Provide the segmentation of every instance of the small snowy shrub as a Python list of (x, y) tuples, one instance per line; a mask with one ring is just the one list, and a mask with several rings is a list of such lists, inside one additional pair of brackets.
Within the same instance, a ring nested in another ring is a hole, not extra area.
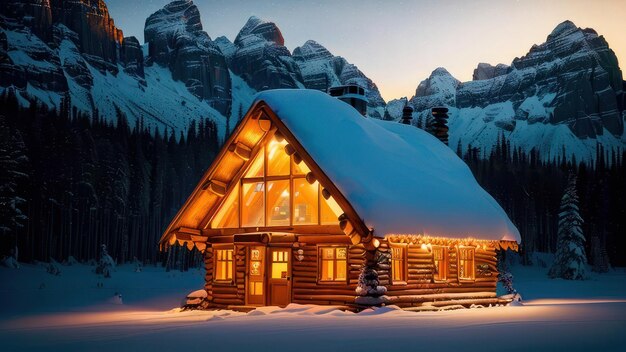
[(110, 278), (112, 270), (115, 266), (115, 262), (112, 257), (108, 254), (107, 249), (105, 244), (102, 244), (101, 247), (100, 256), (96, 270), (96, 274), (102, 274), (106, 278)]

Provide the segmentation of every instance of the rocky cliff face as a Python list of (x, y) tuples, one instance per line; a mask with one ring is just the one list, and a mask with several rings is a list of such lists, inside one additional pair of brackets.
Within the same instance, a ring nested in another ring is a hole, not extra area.
[(516, 145), (529, 150), (533, 148), (541, 150), (546, 158), (559, 156), (564, 146), (569, 157), (575, 153), (580, 160), (594, 158), (596, 143), (603, 143), (608, 150), (612, 147), (623, 148), (626, 143), (624, 139), (623, 99), (624, 91), (621, 72), (614, 54), (603, 37), (598, 35), (594, 30), (577, 28), (570, 20), (558, 25), (543, 44), (533, 46), (525, 56), (513, 60), (511, 66), (479, 64), (475, 71), (473, 81), (460, 83), (442, 69), (438, 69), (426, 80), (420, 83), (411, 102), (418, 117), (434, 105), (444, 105), (452, 108), (450, 122), (451, 146), (461, 140), (464, 145), (471, 143), (488, 151), (500, 134), (504, 134)]
[(304, 86), (309, 89), (314, 89), (326, 91), (330, 87), (337, 85), (355, 84), (365, 88), (368, 101), (368, 115), (377, 118), (382, 118), (384, 112), (385, 104), (375, 83), (364, 74), (355, 66), (342, 57), (336, 56), (332, 54), (322, 45), (310, 39), (303, 45), (294, 49), (293, 54), (293, 58), (299, 67), (302, 77)]
[(238, 34), (234, 42), (236, 49), (230, 62), (232, 71), (242, 78), (253, 88), (257, 91), (261, 90), (281, 88), (302, 88), (302, 78), (299, 67), (294, 61), (289, 51), (284, 45), (284, 40), (280, 30), (273, 22), (265, 21), (253, 16), (252, 15)]
[[(199, 18), (192, 17), (193, 11), (187, 12), (188, 18), (178, 18), (178, 23), (186, 29), (174, 35), (155, 33), (153, 37), (157, 39), (161, 35), (171, 40), (172, 47), (167, 59), (171, 61), (172, 72), (157, 65), (145, 66), (142, 46), (135, 37), (123, 37), (122, 31), (116, 28), (103, 0), (62, 1), (58, 0), (9, 0), (0, 2), (0, 95), (12, 91), (25, 106), (34, 101), (57, 110), (62, 98), (69, 97), (73, 106), (79, 111), (115, 121), (119, 112), (123, 112), (131, 124), (142, 118), (146, 127), (175, 130), (185, 130), (191, 121), (212, 116), (224, 133), (224, 115), (230, 111), (230, 79), (224, 58), (201, 28)], [(188, 8), (195, 7), (190, 1), (182, 1)], [(167, 33), (168, 26), (162, 29)]]
[(149, 60), (170, 69), (175, 80), (183, 81), (191, 93), (201, 99), (205, 99), (216, 109), (225, 115), (229, 115), (231, 107), (230, 92), (230, 77), (225, 57), (202, 28), (199, 11), (191, 0), (179, 0), (170, 2), (162, 9), (149, 16), (145, 23), (144, 36), (149, 46)]

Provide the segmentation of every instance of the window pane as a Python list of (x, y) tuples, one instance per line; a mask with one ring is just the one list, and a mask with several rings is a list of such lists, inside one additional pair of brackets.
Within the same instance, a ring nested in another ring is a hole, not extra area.
[(336, 248), (336, 258), (339, 259), (346, 259), (347, 257), (347, 249), (345, 248)]
[(327, 281), (329, 280), (333, 280), (334, 273), (333, 272), (333, 266), (334, 262), (331, 260), (322, 260), (321, 280)]
[(318, 224), (318, 183), (310, 184), (303, 178), (293, 179), (294, 205), (293, 224), (305, 225), (306, 224)]
[(290, 223), (289, 180), (281, 180), (277, 181), (267, 181), (267, 200), (268, 204), (267, 209), (267, 226), (283, 226), (291, 224)]
[(327, 200), (322, 196), (320, 191), (320, 194), (321, 218), (321, 225), (330, 224), (338, 224), (338, 218), (343, 212), (340, 207), (332, 197)]
[(337, 260), (336, 263), (337, 268), (336, 269), (336, 275), (335, 280), (346, 280), (347, 264), (346, 260)]
[(263, 177), (264, 173), (264, 150), (263, 147), (253, 160), (249, 168), (246, 172), (244, 176), (244, 178), (258, 177)]
[(287, 276), (287, 270), (288, 264), (285, 262), (279, 262), (275, 263), (272, 263), (272, 276), (270, 276), (274, 279), (286, 278)]
[(289, 175), (290, 171), (290, 156), (285, 153), (284, 146), (287, 144), (286, 139), (279, 143), (276, 139), (272, 138), (266, 146), (267, 150), (268, 174), (270, 176), (278, 176)]
[(265, 188), (263, 182), (254, 182), (250, 183), (244, 182), (242, 189), (242, 227), (257, 227), (264, 226), (265, 219), (264, 204), (264, 194)]
[(299, 164), (294, 161), (293, 164), (293, 174), (296, 175), (305, 175), (311, 171), (304, 161), (301, 161)]
[(322, 259), (334, 259), (334, 248), (322, 248)]
[(235, 228), (239, 227), (239, 185), (236, 185), (226, 199), (217, 212), (211, 223), (211, 228)]

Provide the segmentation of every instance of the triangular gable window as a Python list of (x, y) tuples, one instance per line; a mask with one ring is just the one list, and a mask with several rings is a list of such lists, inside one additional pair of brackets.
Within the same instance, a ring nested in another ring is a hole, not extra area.
[(287, 154), (288, 143), (285, 139), (273, 137), (268, 138), (257, 154), (248, 165), (243, 175), (221, 205), (211, 222), (210, 228), (247, 228), (304, 225), (329, 225), (338, 224), (338, 216), (344, 212), (331, 196), (327, 201), (322, 195), (322, 188), (317, 180), (312, 184), (306, 180), (306, 174), (312, 170), (292, 151)]

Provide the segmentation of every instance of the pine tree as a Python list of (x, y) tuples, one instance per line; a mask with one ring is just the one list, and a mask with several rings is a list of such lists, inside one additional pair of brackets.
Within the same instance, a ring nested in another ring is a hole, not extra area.
[(576, 188), (576, 177), (574, 173), (570, 173), (567, 186), (561, 201), (559, 216), (557, 238), (557, 246), (555, 260), (549, 272), (550, 278), (560, 278), (572, 280), (580, 280), (585, 279), (587, 262), (585, 251), (585, 239), (582, 230), (583, 220), (579, 213), (578, 198)]

